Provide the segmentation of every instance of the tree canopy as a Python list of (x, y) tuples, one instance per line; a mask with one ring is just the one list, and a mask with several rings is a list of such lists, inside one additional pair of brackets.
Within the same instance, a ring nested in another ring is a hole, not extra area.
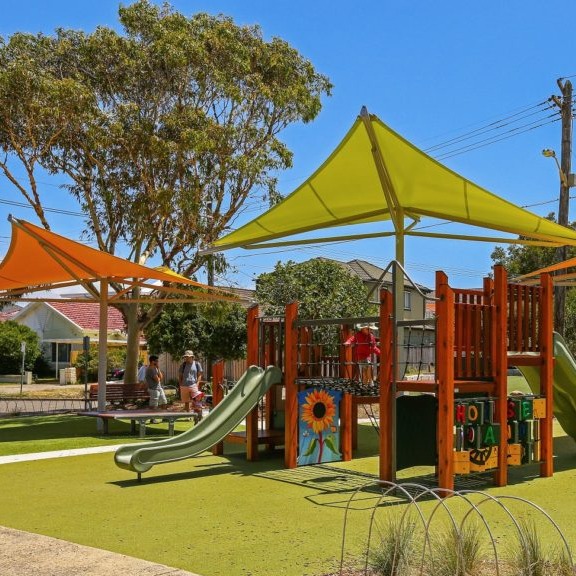
[(291, 302), (299, 301), (299, 315), (304, 318), (316, 319), (329, 318), (360, 317), (367, 314), (371, 308), (364, 285), (360, 278), (347, 269), (339, 262), (320, 258), (316, 258), (298, 264), (290, 260), (284, 264), (278, 261), (273, 272), (261, 274), (256, 281), (256, 296), (265, 314), (278, 315), (284, 314), (285, 306)]
[[(204, 265), (218, 274), (226, 269), (224, 256), (199, 257), (198, 248), (211, 243), (253, 202), (276, 202), (279, 197), (275, 172), (291, 166), (292, 154), (278, 136), (291, 123), (312, 121), (320, 111), (322, 97), (331, 93), (331, 82), (282, 39), (265, 40), (259, 26), (238, 26), (228, 17), (200, 13), (187, 17), (165, 4), (159, 7), (146, 0), (118, 8), (122, 32), (100, 26), (92, 33), (58, 28), (52, 36), (18, 33), (0, 40), (0, 150), (0, 170), (33, 208), (40, 223), (50, 229), (49, 193), (39, 184), (38, 177), (48, 174), (66, 178), (66, 187), (85, 215), (85, 238), (112, 255), (127, 244), (131, 260), (142, 263), (151, 257), (187, 276), (192, 276)], [(161, 305), (137, 310), (127, 305), (120, 306), (128, 325), (128, 372), (135, 374), (139, 332), (161, 311)], [(19, 178), (17, 167), (23, 168), (28, 181)]]
[(20, 374), (22, 366), (22, 344), (25, 343), (24, 366), (25, 370), (32, 370), (37, 359), (41, 353), (40, 344), (38, 336), (31, 328), (17, 323), (17, 322), (9, 320), (10, 321), (0, 322), (0, 374)]
[(211, 305), (195, 306), (188, 304), (167, 304), (159, 315), (149, 326), (146, 330), (146, 336), (149, 348), (152, 353), (168, 352), (175, 358), (180, 358), (185, 350), (191, 349), (197, 354), (206, 358), (238, 359), (244, 357), (246, 353), (246, 310), (237, 304), (221, 303), (209, 304)]

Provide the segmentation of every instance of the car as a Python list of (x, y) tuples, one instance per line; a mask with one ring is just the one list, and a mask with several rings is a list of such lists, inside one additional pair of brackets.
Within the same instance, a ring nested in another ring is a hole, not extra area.
[(110, 376), (110, 380), (123, 380), (124, 376), (125, 370), (124, 368), (115, 368), (111, 371)]

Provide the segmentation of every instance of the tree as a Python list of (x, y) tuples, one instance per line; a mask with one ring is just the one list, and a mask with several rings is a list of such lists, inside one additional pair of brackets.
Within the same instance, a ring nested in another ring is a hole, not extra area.
[[(302, 263), (288, 261), (285, 265), (278, 261), (273, 272), (261, 274), (256, 280), (256, 297), (266, 315), (284, 315), (286, 305), (294, 301), (298, 301), (298, 312), (300, 317), (306, 319), (348, 318), (377, 314), (375, 308), (368, 301), (366, 289), (360, 278), (344, 267), (341, 263), (321, 258), (315, 258)], [(337, 343), (337, 337), (331, 327), (320, 327), (313, 332), (318, 343), (324, 343), (330, 346)]]
[(25, 352), (25, 370), (32, 370), (37, 358), (41, 355), (40, 343), (38, 335), (30, 328), (13, 321), (0, 322), (0, 374), (20, 374), (22, 367), (22, 344), (24, 341), (26, 345)]
[(146, 337), (150, 351), (157, 353), (161, 351), (168, 352), (174, 357), (179, 358), (186, 349), (192, 349), (198, 354), (208, 359), (220, 358), (225, 359), (237, 359), (245, 357), (246, 351), (246, 310), (237, 304), (220, 303), (205, 305), (175, 304), (167, 304), (159, 316), (146, 328)]
[[(228, 266), (223, 256), (198, 256), (198, 249), (219, 237), (253, 201), (273, 203), (279, 199), (274, 172), (291, 166), (292, 154), (278, 137), (290, 123), (312, 121), (320, 111), (322, 96), (330, 94), (332, 84), (295, 50), (280, 39), (264, 40), (259, 26), (237, 26), (230, 18), (199, 13), (189, 18), (172, 10), (168, 4), (158, 7), (145, 0), (118, 9), (124, 35), (103, 26), (90, 33), (60, 29), (53, 36), (18, 34), (0, 42), (0, 147), (5, 155), (0, 161), (0, 169), (33, 208), (42, 225), (49, 230), (49, 220), (37, 179), (37, 173), (65, 176), (68, 189), (85, 214), (85, 238), (95, 241), (99, 248), (114, 255), (124, 243), (130, 247), (129, 259), (143, 264), (152, 257), (189, 278), (205, 265), (219, 274)], [(128, 329), (127, 374), (135, 377), (139, 334), (161, 312), (161, 304), (150, 307), (120, 304)], [(29, 178), (26, 183), (17, 177), (14, 168), (18, 162)]]

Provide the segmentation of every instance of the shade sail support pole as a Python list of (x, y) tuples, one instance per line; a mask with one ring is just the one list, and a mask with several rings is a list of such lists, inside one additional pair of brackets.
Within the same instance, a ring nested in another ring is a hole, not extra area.
[(390, 216), (397, 234), (403, 227), (403, 219), (399, 219), (399, 215), (397, 211), (400, 205), (393, 186), (387, 169), (383, 157), (379, 143), (373, 128), (371, 118), (366, 107), (363, 106), (360, 113), (360, 117), (363, 123), (370, 141), (372, 155), (384, 195), (390, 212)]
[[(106, 408), (106, 386), (107, 364), (107, 342), (108, 308), (108, 279), (102, 279), (100, 286), (99, 342), (98, 347), (98, 412), (104, 412)], [(99, 433), (104, 433), (104, 421), (100, 418), (97, 419), (97, 429)]]

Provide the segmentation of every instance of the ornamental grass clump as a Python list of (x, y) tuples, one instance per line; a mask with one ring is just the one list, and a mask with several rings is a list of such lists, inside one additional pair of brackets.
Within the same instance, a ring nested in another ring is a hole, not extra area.
[(477, 524), (468, 522), (460, 526), (453, 525), (434, 539), (432, 548), (433, 566), (432, 575), (437, 576), (481, 576), (484, 563), (481, 533)]
[(416, 561), (415, 538), (415, 521), (407, 516), (401, 516), (397, 517), (387, 516), (382, 528), (380, 538), (375, 548), (369, 555), (369, 564), (374, 575), (381, 576), (405, 576), (411, 573), (410, 569)]
[(563, 549), (559, 551), (553, 551), (549, 554), (546, 553), (536, 526), (535, 521), (529, 521), (521, 520), (518, 525), (519, 529), (519, 537), (510, 562), (513, 568), (515, 576), (568, 576), (576, 573), (567, 552)]

